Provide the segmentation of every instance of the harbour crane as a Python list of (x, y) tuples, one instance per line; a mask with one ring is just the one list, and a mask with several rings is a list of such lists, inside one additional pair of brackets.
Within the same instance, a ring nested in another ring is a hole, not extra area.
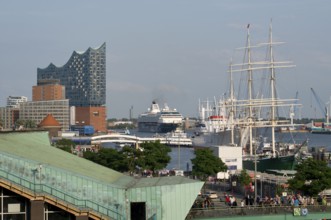
[(329, 118), (328, 109), (326, 105), (324, 104), (323, 103), (323, 102), (319, 96), (317, 94), (313, 88), (311, 88), (311, 90), (315, 99), (316, 99), (316, 101), (319, 106), (320, 110), (321, 110), (323, 115), (324, 115), (326, 122), (327, 123), (329, 123)]

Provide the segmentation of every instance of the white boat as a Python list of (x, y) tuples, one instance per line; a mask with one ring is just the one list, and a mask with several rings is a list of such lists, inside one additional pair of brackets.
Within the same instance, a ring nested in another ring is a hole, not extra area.
[(175, 109), (170, 109), (166, 103), (164, 107), (162, 110), (159, 106), (154, 100), (151, 106), (151, 107), (147, 112), (140, 114), (137, 121), (138, 125), (138, 131), (140, 132), (163, 133), (171, 132), (175, 130), (179, 127), (182, 126), (183, 120), (183, 116)]
[(95, 136), (91, 137), (91, 145), (100, 148), (112, 148), (120, 150), (123, 146), (139, 147), (140, 144), (150, 142), (154, 142), (158, 141), (163, 144), (170, 146), (182, 146), (191, 147), (192, 143), (191, 139), (187, 135), (187, 134), (180, 130), (176, 130), (176, 131), (168, 133), (164, 135), (155, 135), (151, 137), (140, 137), (135, 135), (131, 135), (126, 133), (122, 133), (114, 132), (104, 135)]
[(182, 146), (191, 147), (192, 145), (192, 139), (189, 137), (188, 137), (187, 133), (186, 133), (179, 129), (176, 129), (175, 131), (167, 133), (164, 137), (165, 137), (165, 144), (169, 146)]

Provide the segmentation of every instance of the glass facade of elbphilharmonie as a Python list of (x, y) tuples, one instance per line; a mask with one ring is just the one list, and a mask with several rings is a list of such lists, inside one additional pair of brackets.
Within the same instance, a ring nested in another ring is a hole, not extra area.
[(60, 84), (65, 86), (66, 97), (69, 101), (70, 106), (84, 107), (91, 106), (105, 106), (106, 102), (106, 44), (104, 43), (98, 48), (89, 48), (84, 52), (80, 52), (74, 51), (67, 63), (61, 67), (57, 67), (52, 63), (47, 67), (43, 69), (38, 67), (37, 74), (37, 81), (55, 79), (60, 80)]

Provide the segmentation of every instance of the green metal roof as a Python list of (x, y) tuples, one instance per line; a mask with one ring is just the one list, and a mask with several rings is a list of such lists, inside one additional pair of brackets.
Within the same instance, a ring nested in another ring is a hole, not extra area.
[(100, 181), (114, 184), (119, 183), (123, 186), (124, 185), (130, 184), (134, 179), (128, 176), (126, 176), (116, 171), (92, 162), (51, 146), (48, 135), (48, 132), (16, 132), (4, 133), (0, 132), (0, 151), (3, 152), (30, 160), (38, 161), (39, 163), (67, 170), (68, 171), (95, 179)]

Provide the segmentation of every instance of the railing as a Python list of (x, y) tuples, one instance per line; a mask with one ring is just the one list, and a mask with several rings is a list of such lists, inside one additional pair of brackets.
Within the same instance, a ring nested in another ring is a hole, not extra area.
[[(7, 172), (3, 170), (0, 170), (0, 177), (20, 186), (16, 188), (22, 187), (26, 190), (29, 190), (36, 197), (45, 196), (51, 198), (55, 201), (59, 200), (70, 204), (75, 206), (79, 210), (84, 212), (89, 211), (93, 211), (112, 218), (117, 219), (125, 219), (125, 217), (120, 213), (116, 211), (106, 207), (100, 205), (93, 201), (80, 199), (74, 196), (64, 193), (64, 192), (46, 185), (42, 184), (35, 183), (28, 180), (22, 178), (14, 174)], [(117, 210), (116, 204), (114, 204), (115, 209)]]
[(205, 218), (215, 217), (246, 216), (250, 216), (273, 215), (281, 215), (279, 214), (288, 215), (294, 215), (294, 212), (297, 210), (299, 215), (304, 215), (308, 213), (317, 212), (331, 212), (331, 206), (327, 205), (310, 205), (298, 207), (288, 206), (279, 206), (256, 206), (234, 207), (220, 207), (198, 208), (192, 208), (186, 218), (186, 219)]

